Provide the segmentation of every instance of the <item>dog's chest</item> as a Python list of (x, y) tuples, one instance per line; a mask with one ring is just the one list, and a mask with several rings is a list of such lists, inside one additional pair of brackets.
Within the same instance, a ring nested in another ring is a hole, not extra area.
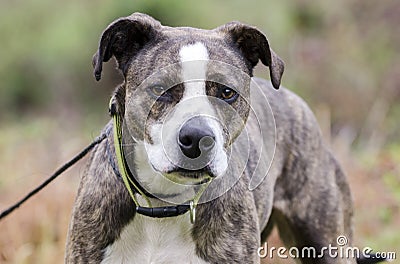
[(206, 264), (207, 262), (198, 257), (195, 252), (195, 244), (191, 235), (191, 230), (192, 226), (187, 214), (178, 217), (159, 219), (155, 219), (139, 215), (136, 216), (122, 231), (119, 238), (105, 249), (104, 258), (102, 264), (116, 263), (135, 264), (172, 264), (181, 263)]

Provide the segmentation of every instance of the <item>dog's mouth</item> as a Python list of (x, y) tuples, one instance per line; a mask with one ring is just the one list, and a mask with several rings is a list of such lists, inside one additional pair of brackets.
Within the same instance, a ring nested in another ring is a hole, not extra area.
[(183, 168), (178, 167), (170, 170), (163, 174), (167, 177), (167, 178), (175, 182), (185, 184), (202, 184), (206, 182), (211, 178), (215, 178), (215, 175), (211, 170), (209, 166), (196, 170), (191, 170)]

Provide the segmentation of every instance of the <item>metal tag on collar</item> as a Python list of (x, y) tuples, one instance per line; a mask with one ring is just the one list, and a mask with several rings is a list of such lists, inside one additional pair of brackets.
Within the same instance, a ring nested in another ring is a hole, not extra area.
[(196, 219), (196, 205), (193, 200), (192, 201), (191, 200), (189, 204), (190, 206), (190, 220), (192, 224), (194, 224)]

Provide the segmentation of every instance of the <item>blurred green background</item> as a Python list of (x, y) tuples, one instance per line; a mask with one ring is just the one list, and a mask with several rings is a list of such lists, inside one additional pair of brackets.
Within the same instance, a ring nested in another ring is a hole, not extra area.
[[(102, 81), (96, 82), (92, 75), (91, 59), (96, 49), (101, 32), (113, 19), (139, 11), (151, 15), (167, 26), (190, 26), (210, 29), (235, 19), (256, 26), (266, 34), (274, 50), (286, 63), (283, 85), (298, 93), (308, 102), (318, 118), (326, 140), (343, 164), (351, 183), (356, 207), (355, 220), (356, 244), (362, 246), (367, 245), (377, 250), (394, 250), (400, 248), (400, 121), (400, 2), (396, 0), (358, 0), (314, 1), (310, 0), (250, 1), (229, 0), (210, 1), (154, 1), (150, 0), (130, 1), (90, 0), (84, 1), (24, 0), (1, 0), (0, 10), (0, 211), (23, 195), (97, 135), (108, 119), (107, 108), (110, 95), (114, 88), (122, 80), (113, 62), (105, 64)], [(84, 167), (82, 163), (0, 224), (0, 263), (47, 263), (62, 262), (66, 231), (79, 177)], [(267, 69), (258, 65), (256, 75), (268, 78)], [(275, 243), (280, 243), (276, 238), (272, 238)]]

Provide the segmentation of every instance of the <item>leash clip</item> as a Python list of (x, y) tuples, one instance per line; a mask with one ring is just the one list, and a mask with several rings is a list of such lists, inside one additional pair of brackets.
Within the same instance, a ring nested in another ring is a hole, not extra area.
[(194, 224), (196, 217), (196, 205), (192, 199), (189, 204), (190, 206), (190, 218), (191, 224)]

